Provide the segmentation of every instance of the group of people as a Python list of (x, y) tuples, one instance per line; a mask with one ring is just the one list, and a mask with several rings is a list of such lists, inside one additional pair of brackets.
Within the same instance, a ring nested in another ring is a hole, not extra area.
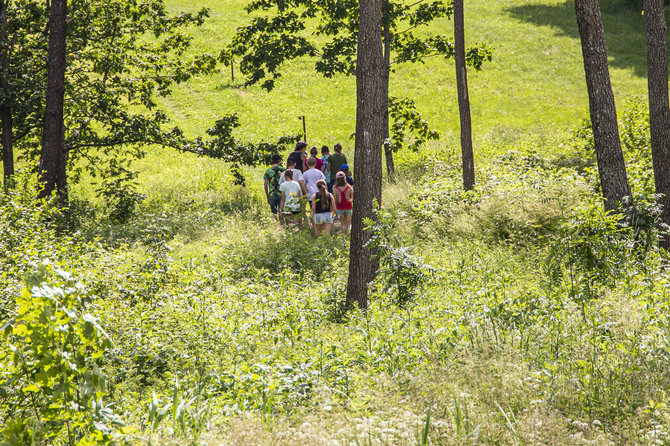
[(342, 232), (348, 233), (351, 225), (353, 198), (353, 179), (347, 163), (346, 157), (342, 152), (342, 146), (338, 143), (334, 145), (332, 155), (328, 146), (322, 145), (320, 158), (318, 147), (313, 146), (307, 154), (307, 144), (300, 140), (287, 159), (285, 168), (282, 164), (282, 158), (279, 154), (272, 155), (272, 166), (264, 173), (264, 189), (272, 212), (281, 224), (298, 229), (301, 227), (308, 203), (310, 207), (309, 226), (314, 230), (317, 237), (325, 231), (329, 236), (332, 232), (333, 224), (336, 219), (340, 221)]

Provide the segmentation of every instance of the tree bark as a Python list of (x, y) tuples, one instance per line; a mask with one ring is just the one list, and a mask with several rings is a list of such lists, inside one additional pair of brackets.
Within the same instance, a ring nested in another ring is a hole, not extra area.
[(64, 131), (63, 110), (65, 86), (67, 13), (67, 0), (51, 0), (49, 24), (48, 73), (44, 125), (41, 156), (39, 167), (43, 189), (39, 195), (43, 197), (50, 195), (55, 189), (61, 199), (67, 200), (66, 152), (64, 142)]
[(389, 9), (389, 4), (388, 0), (384, 0), (383, 7), (383, 25), (384, 55), (385, 73), (384, 80), (384, 97), (386, 101), (384, 117), (384, 152), (388, 179), (393, 180), (395, 171), (393, 153), (390, 142), (389, 119), (389, 110), (388, 103), (389, 93), (390, 75), (391, 39)]
[(609, 211), (620, 209), (625, 197), (631, 197), (631, 191), (628, 180), (619, 135), (615, 103), (609, 73), (606, 46), (599, 5), (597, 0), (575, 0), (576, 15), (581, 42), (589, 101), (590, 113), (594, 137), (595, 148), (600, 180), (605, 203), (605, 209)]
[(455, 53), (456, 79), (460, 120), (463, 178), (463, 186), (465, 190), (473, 190), (475, 183), (474, 158), (471, 131), (471, 118), (466, 69), (465, 52), (464, 19), (464, 9), (463, 0), (453, 0), (453, 6)]
[[(651, 147), (656, 193), (660, 195), (658, 203), (662, 206), (661, 222), (670, 226), (670, 109), (668, 85), (667, 27), (664, 15), (664, 0), (644, 0), (644, 15), (646, 31), (647, 49), (649, 109), (650, 119)], [(670, 237), (664, 237), (660, 242), (661, 246), (666, 250), (670, 249)]]
[(13, 181), (14, 171), (14, 160), (12, 130), (13, 125), (12, 120), (12, 113), (9, 83), (9, 71), (10, 46), (7, 16), (7, 11), (9, 6), (10, 0), (5, 0), (0, 3), (0, 49), (1, 53), (0, 58), (0, 86), (3, 96), (0, 105), (0, 119), (1, 133), (0, 137), (2, 145), (3, 157), (3, 165), (4, 183), (5, 187), (10, 187)]
[(373, 208), (375, 200), (381, 204), (383, 126), (386, 101), (384, 95), (384, 76), (385, 68), (381, 38), (382, 32), (382, 0), (359, 0), (360, 14), (356, 68), (357, 90), (357, 107), (354, 163), (356, 167), (357, 177), (354, 199), (347, 294), (347, 304), (357, 303), (360, 308), (367, 308), (368, 285), (377, 276), (378, 264), (371, 257), (371, 251), (364, 247), (371, 235), (364, 229), (364, 218), (374, 218)]

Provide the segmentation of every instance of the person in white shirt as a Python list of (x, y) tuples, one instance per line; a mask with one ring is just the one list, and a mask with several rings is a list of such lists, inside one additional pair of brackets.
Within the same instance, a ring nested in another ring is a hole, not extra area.
[(285, 176), (286, 171), (290, 170), (293, 172), (293, 181), (295, 181), (300, 185), (302, 192), (302, 196), (307, 196), (307, 190), (303, 176), (302, 172), (296, 168), (294, 161), (289, 160), (287, 163), (287, 170), (281, 174), (278, 184), (280, 185), (286, 181)]
[(281, 199), (279, 208), (280, 216), (282, 223), (288, 227), (292, 224), (296, 226), (296, 230), (298, 230), (302, 222), (302, 212), (301, 207), (302, 189), (300, 184), (293, 180), (293, 171), (288, 169), (285, 173), (285, 181), (279, 185), (279, 189), (281, 192)]
[(311, 203), (313, 197), (318, 191), (317, 182), (322, 179), (326, 180), (325, 179), (325, 175), (320, 170), (316, 169), (316, 162), (315, 158), (309, 158), (307, 161), (308, 170), (303, 173), (303, 179), (307, 189), (307, 195)]

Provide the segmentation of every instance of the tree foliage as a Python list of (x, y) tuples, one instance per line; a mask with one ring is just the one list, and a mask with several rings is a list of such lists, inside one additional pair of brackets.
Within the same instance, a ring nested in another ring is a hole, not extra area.
[(280, 152), (286, 149), (288, 145), (296, 142), (300, 139), (300, 135), (286, 135), (281, 137), (275, 142), (250, 142), (239, 140), (233, 136), (234, 130), (239, 127), (239, 119), (236, 114), (227, 115), (216, 121), (215, 125), (206, 132), (211, 137), (206, 141), (200, 141), (199, 151), (203, 154), (215, 158), (219, 158), (231, 163), (231, 169), (235, 179), (235, 184), (245, 185), (245, 179), (241, 171), (242, 166), (254, 166), (262, 164), (270, 164), (272, 155)]
[[(186, 33), (189, 28), (202, 25), (210, 12), (204, 8), (195, 13), (169, 14), (162, 0), (71, 0), (68, 6), (68, 16), (64, 120), (65, 146), (69, 168), (70, 180), (76, 182), (85, 169), (94, 177), (104, 176), (113, 171), (112, 164), (143, 157), (146, 144), (156, 144), (187, 151), (193, 147), (180, 129), (171, 124), (165, 112), (158, 107), (156, 98), (169, 95), (173, 86), (188, 80), (193, 76), (212, 72), (216, 64), (216, 56), (207, 54), (190, 54), (191, 37)], [(12, 2), (7, 10), (9, 40), (13, 43), (10, 53), (9, 94), (2, 94), (2, 102), (11, 106), (14, 125), (14, 145), (21, 156), (33, 160), (38, 154), (44, 118), (44, 93), (46, 80), (47, 24), (48, 14), (44, 1), (28, 0), (23, 2)], [(105, 184), (100, 184), (102, 195), (106, 195)]]
[(5, 323), (2, 329), (5, 345), (0, 354), (0, 358), (9, 368), (2, 375), (3, 403), (12, 405), (12, 414), (0, 434), (3, 444), (39, 444), (43, 443), (93, 445), (110, 443), (117, 434), (124, 422), (103, 400), (106, 390), (106, 377), (102, 370), (104, 352), (112, 345), (98, 319), (87, 311), (89, 300), (83, 286), (68, 273), (56, 268), (45, 260), (28, 277), (26, 287), (17, 298), (17, 317)]
[(393, 123), (390, 130), (391, 137), (387, 143), (390, 144), (392, 151), (396, 152), (405, 146), (414, 151), (416, 151), (429, 140), (438, 140), (440, 136), (438, 132), (431, 129), (428, 123), (416, 109), (415, 102), (408, 98), (401, 98), (391, 97), (389, 100), (389, 114), (392, 119)]
[[(293, 59), (304, 56), (316, 56), (315, 69), (327, 78), (338, 74), (353, 75), (355, 71), (356, 47), (359, 22), (358, 1), (354, 0), (254, 0), (247, 7), (247, 13), (265, 13), (253, 18), (249, 25), (239, 28), (231, 43), (221, 52), (220, 59), (228, 64), (234, 58), (239, 58), (241, 71), (246, 75), (246, 85), (252, 85), (262, 81), (261, 86), (269, 91), (274, 87), (274, 83), (281, 75), (280, 69), (283, 64)], [(391, 0), (385, 10), (384, 20), (391, 34), (390, 49), (396, 55), (390, 65), (407, 62), (423, 62), (424, 58), (434, 56), (453, 57), (454, 49), (452, 40), (444, 35), (425, 36), (420, 30), (426, 25), (440, 18), (450, 18), (453, 10), (450, 2), (439, 0), (430, 1), (421, 0), (412, 4)], [(468, 63), (479, 70), (483, 63), (491, 60), (491, 52), (486, 46), (473, 46), (467, 50)]]

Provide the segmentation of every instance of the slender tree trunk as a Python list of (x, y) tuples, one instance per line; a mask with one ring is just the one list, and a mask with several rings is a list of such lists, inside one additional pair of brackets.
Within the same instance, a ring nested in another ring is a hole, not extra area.
[(599, 5), (597, 0), (575, 0), (576, 13), (583, 55), (586, 80), (589, 98), (590, 114), (592, 123), (597, 161), (601, 185), (605, 203), (605, 209), (609, 211), (619, 209), (625, 197), (631, 197), (631, 191), (627, 177), (625, 164), (620, 142), (615, 104), (608, 67), (607, 52)]
[[(668, 85), (667, 27), (664, 15), (664, 0), (644, 0), (644, 16), (646, 29), (648, 76), (648, 86), (650, 125), (652, 157), (656, 191), (660, 195), (659, 203), (662, 207), (661, 222), (670, 226), (670, 109)], [(670, 237), (665, 237), (660, 242), (662, 247), (666, 250), (670, 249)]]
[(1, 53), (0, 58), (0, 87), (3, 96), (0, 105), (0, 118), (1, 134), (0, 138), (2, 143), (3, 157), (4, 183), (5, 187), (10, 187), (13, 181), (14, 171), (14, 160), (12, 130), (12, 114), (9, 84), (9, 74), (10, 70), (9, 66), (10, 50), (9, 33), (7, 23), (7, 11), (9, 6), (10, 0), (4, 0), (0, 5), (0, 49)]
[(384, 89), (384, 97), (386, 101), (384, 117), (384, 151), (388, 178), (393, 180), (395, 171), (393, 152), (390, 144), (389, 117), (389, 108), (388, 101), (389, 95), (390, 73), (391, 39), (389, 9), (389, 4), (388, 0), (384, 0), (383, 7), (383, 27), (384, 49), (384, 62), (385, 66)]
[(67, 200), (66, 153), (64, 143), (64, 132), (63, 109), (65, 88), (67, 11), (67, 0), (51, 0), (49, 24), (48, 71), (44, 126), (41, 156), (39, 167), (44, 187), (40, 195), (47, 196), (56, 190), (61, 199)]
[(466, 69), (465, 52), (464, 19), (464, 9), (463, 0), (454, 0), (453, 5), (454, 11), (453, 15), (454, 21), (455, 58), (457, 90), (460, 120), (463, 178), (463, 186), (465, 190), (473, 190), (475, 183), (474, 158), (471, 131), (471, 118)]
[(385, 69), (381, 37), (382, 33), (382, 0), (359, 0), (360, 14), (356, 68), (357, 90), (357, 104), (355, 154), (354, 159), (357, 175), (354, 199), (347, 294), (348, 305), (356, 302), (360, 308), (367, 308), (367, 296), (369, 283), (376, 277), (378, 265), (371, 257), (371, 251), (364, 246), (371, 236), (364, 229), (364, 218), (374, 218), (373, 207), (375, 200), (381, 204), (383, 126), (386, 100), (384, 96), (384, 75)]

